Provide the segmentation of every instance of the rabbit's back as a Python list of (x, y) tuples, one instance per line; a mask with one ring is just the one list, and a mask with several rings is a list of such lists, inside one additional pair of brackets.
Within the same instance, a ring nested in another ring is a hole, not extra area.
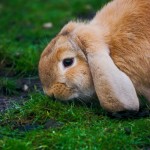
[(132, 81), (138, 93), (150, 95), (150, 0), (115, 0), (103, 8), (102, 11), (96, 15), (96, 16), (91, 23), (99, 25), (104, 28), (103, 34), (106, 42), (109, 46), (110, 50), (110, 54), (117, 67), (128, 75)]

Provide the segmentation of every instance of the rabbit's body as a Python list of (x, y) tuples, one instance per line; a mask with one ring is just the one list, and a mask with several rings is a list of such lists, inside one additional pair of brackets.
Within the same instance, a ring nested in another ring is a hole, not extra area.
[(150, 25), (150, 0), (114, 0), (107, 5), (88, 23), (81, 23), (71, 22), (65, 26), (53, 41), (47, 46), (42, 55), (39, 65), (39, 71), (44, 90), (48, 95), (65, 100), (75, 98), (91, 97), (95, 90), (102, 107), (111, 112), (126, 110), (138, 110), (139, 106), (139, 101), (137, 97), (137, 94), (145, 96), (150, 102)]
[(105, 38), (105, 42), (109, 45), (110, 53), (113, 60), (117, 67), (128, 75), (132, 81), (136, 89), (137, 93), (145, 95), (150, 101), (150, 0), (116, 0), (106, 6), (103, 10), (99, 12), (96, 16), (90, 23), (94, 25), (99, 25), (102, 29)]

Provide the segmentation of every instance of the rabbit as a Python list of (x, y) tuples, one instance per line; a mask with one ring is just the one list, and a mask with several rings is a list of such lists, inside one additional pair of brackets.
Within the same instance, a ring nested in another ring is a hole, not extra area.
[(113, 0), (107, 4), (99, 11), (98, 11), (93, 19), (89, 21), (71, 21), (64, 26), (58, 34), (47, 46), (42, 53), (39, 63), (39, 74), (43, 89), (46, 94), (57, 99), (65, 101), (68, 100), (81, 98), (82, 99), (90, 99), (96, 94), (102, 108), (109, 112), (130, 111), (139, 111), (140, 101), (137, 95), (143, 95), (150, 103), (150, 0)]

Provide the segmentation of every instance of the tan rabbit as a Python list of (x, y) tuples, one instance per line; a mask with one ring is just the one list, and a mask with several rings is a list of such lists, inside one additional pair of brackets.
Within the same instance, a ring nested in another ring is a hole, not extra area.
[(134, 110), (138, 111), (139, 107), (139, 100), (136, 94), (143, 95), (150, 101), (150, 0), (114, 0), (109, 3), (100, 11), (96, 15), (90, 22), (69, 22), (61, 31), (48, 45), (43, 52), (39, 64), (39, 74), (45, 93), (50, 96), (54, 96), (56, 99), (67, 100), (77, 98), (89, 98), (96, 93), (102, 107), (110, 112), (114, 112), (128, 110)]

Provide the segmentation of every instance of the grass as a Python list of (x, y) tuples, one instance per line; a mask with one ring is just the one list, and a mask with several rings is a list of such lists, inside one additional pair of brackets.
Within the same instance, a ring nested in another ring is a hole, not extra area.
[[(9, 149), (48, 149), (108, 149), (139, 149), (145, 148), (150, 146), (150, 125), (150, 118), (132, 119), (125, 119), (123, 120), (111, 119), (107, 116), (106, 116), (105, 112), (95, 105), (90, 105), (90, 107), (74, 102), (65, 104), (55, 101), (53, 101), (39, 93), (35, 94), (35, 93), (30, 96), (29, 101), (25, 102), (23, 106), (16, 105), (16, 107), (9, 110), (0, 116), (1, 121), (1, 128), (0, 133), (1, 137), (0, 142), (0, 148)], [(61, 125), (56, 127), (45, 128), (45, 125), (48, 120), (55, 120), (57, 124)], [(32, 130), (29, 129), (32, 128)]]
[(13, 79), (8, 78), (4, 77), (0, 77), (0, 84), (1, 82), (0, 86), (0, 90), (2, 93), (3, 94), (9, 95), (16, 94), (17, 93), (16, 89), (17, 89), (16, 81)]
[[(61, 149), (66, 150), (81, 149), (85, 150), (114, 149), (146, 149), (150, 148), (150, 118), (129, 119), (113, 119), (108, 116), (105, 111), (100, 108), (99, 103), (95, 102), (90, 104), (86, 104), (79, 102), (70, 102), (65, 104), (57, 101), (53, 101), (44, 95), (35, 88), (33, 91), (28, 94), (28, 100), (23, 102), (20, 106), (16, 101), (11, 108), (5, 111), (0, 114), (0, 149), (9, 150), (30, 150), (37, 149), (41, 150), (52, 149)], [(69, 20), (73, 20), (77, 18), (82, 18), (91, 17), (101, 6), (105, 4), (107, 0), (96, 1), (88, 0), (71, 0), (73, 1), (65, 0), (44, 0), (46, 1), (39, 0), (35, 1), (15, 0), (8, 1), (4, 0), (1, 0), (0, 5), (0, 40), (0, 89), (1, 95), (6, 97), (18, 94), (17, 87), (18, 89), (17, 80), (20, 78), (37, 76), (38, 72), (37, 68), (40, 55), (42, 51), (47, 44)], [(43, 23), (51, 22), (54, 26), (49, 29), (43, 28)]]

